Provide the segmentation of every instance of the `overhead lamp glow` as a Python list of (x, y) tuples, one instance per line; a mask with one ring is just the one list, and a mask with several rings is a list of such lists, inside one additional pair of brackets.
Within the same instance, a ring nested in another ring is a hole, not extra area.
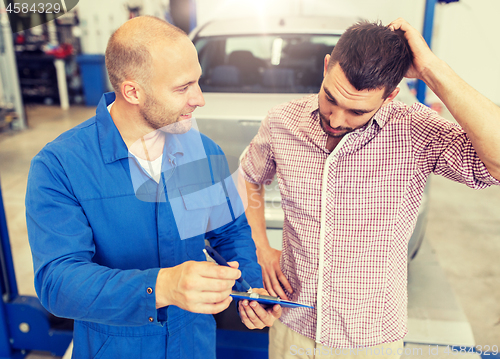
[(234, 8), (230, 5), (234, 5), (242, 14), (251, 14), (259, 16), (264, 16), (267, 12), (266, 8), (270, 0), (229, 0), (225, 2), (227, 8)]

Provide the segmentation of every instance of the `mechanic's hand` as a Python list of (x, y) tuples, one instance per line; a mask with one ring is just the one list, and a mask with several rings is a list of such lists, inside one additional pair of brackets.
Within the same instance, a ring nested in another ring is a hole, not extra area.
[[(243, 323), (250, 329), (262, 329), (267, 326), (269, 327), (273, 325), (274, 321), (280, 317), (282, 312), (281, 306), (279, 304), (275, 304), (272, 308), (265, 308), (256, 301), (241, 300), (238, 304), (238, 309)], [(252, 288), (252, 291), (264, 295), (270, 295), (265, 289), (261, 288)]]
[(280, 266), (280, 261), (281, 251), (275, 249), (269, 246), (265, 248), (257, 248), (257, 252), (258, 262), (262, 268), (264, 287), (272, 296), (278, 296), (282, 299), (288, 300), (289, 299), (283, 290), (282, 285), (289, 293), (293, 293), (293, 289), (285, 276), (282, 272)]
[(187, 261), (177, 266), (169, 268), (162, 268), (158, 275), (156, 285), (156, 307), (158, 308), (170, 305), (174, 305), (191, 312), (207, 314), (216, 314), (226, 309), (232, 301), (230, 294), (236, 280), (241, 276), (241, 272), (237, 269), (239, 265), (236, 261), (227, 263), (233, 268), (225, 266), (220, 266), (214, 263), (206, 262)]
[(436, 61), (440, 61), (438, 57), (433, 53), (420, 33), (402, 18), (400, 18), (390, 23), (387, 27), (394, 31), (399, 29), (404, 32), (404, 35), (408, 42), (414, 57), (413, 62), (405, 76), (408, 78), (417, 78), (423, 80), (424, 78), (425, 70), (429, 68), (432, 63)]

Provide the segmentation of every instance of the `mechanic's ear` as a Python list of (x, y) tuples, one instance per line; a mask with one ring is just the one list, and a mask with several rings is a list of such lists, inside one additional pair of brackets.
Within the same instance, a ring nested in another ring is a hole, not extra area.
[(387, 105), (394, 100), (394, 99), (398, 94), (400, 90), (400, 89), (398, 86), (384, 101), (382, 105), (382, 107), (386, 106)]
[(330, 58), (330, 54), (328, 54), (325, 56), (324, 63), (324, 72), (323, 76), (326, 77), (326, 74), (328, 69), (328, 65)]
[(120, 88), (122, 97), (129, 103), (132, 104), (136, 105), (140, 103), (140, 100), (141, 90), (137, 84), (135, 82), (126, 80), (122, 83)]

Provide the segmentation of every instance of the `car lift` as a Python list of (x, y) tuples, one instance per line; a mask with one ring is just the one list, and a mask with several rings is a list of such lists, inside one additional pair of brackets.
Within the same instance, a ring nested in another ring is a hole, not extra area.
[(23, 358), (32, 350), (49, 352), (56, 356), (63, 356), (73, 337), (72, 326), (72, 321), (55, 317), (48, 313), (42, 306), (37, 297), (19, 295), (15, 275), (9, 238), (2, 195), (0, 187), (0, 285), (2, 293), (2, 299), (0, 305), (0, 359), (14, 359)]

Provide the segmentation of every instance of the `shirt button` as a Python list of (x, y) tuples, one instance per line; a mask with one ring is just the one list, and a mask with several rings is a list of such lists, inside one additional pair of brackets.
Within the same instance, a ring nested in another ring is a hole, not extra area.
[(154, 293), (153, 292), (153, 289), (150, 287), (147, 288), (147, 293), (150, 294)]
[(152, 317), (147, 318), (149, 319), (149, 322), (153, 322), (154, 320), (154, 318)]

